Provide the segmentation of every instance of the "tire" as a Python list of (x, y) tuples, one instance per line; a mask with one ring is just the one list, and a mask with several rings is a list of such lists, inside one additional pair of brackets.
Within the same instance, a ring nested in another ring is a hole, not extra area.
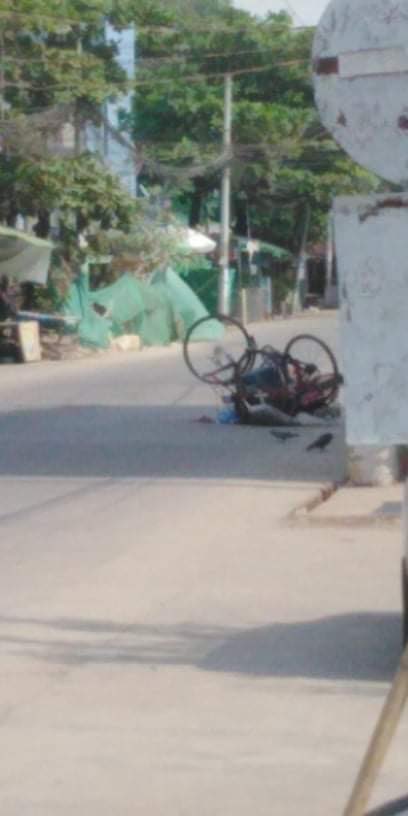
[[(322, 399), (325, 404), (329, 404), (336, 398), (341, 380), (336, 358), (328, 345), (318, 338), (313, 335), (304, 334), (296, 336), (288, 343), (284, 351), (285, 358), (284, 365), (284, 370), (287, 381), (293, 379), (292, 365), (291, 360), (297, 361), (306, 365), (316, 365), (320, 374), (325, 376), (330, 384), (324, 388), (324, 399), (322, 393)], [(323, 361), (323, 368), (316, 362), (321, 360)], [(305, 356), (305, 349), (309, 348)]]
[(400, 799), (386, 804), (374, 810), (369, 812), (366, 816), (408, 816), (408, 796), (407, 796)]
[[(186, 364), (193, 375), (204, 383), (215, 386), (219, 385), (226, 386), (233, 384), (236, 380), (237, 376), (241, 376), (249, 371), (254, 362), (255, 342), (238, 320), (222, 315), (215, 315), (202, 318), (194, 323), (187, 332), (183, 345), (183, 353)], [(210, 329), (210, 324), (216, 320), (224, 326), (224, 336), (218, 339), (205, 340), (206, 326)], [(213, 360), (211, 355), (218, 354), (220, 361)], [(230, 333), (232, 328), (235, 334)]]
[(402, 563), (402, 589), (403, 611), (403, 643), (404, 647), (408, 645), (408, 564), (407, 559), (404, 559)]

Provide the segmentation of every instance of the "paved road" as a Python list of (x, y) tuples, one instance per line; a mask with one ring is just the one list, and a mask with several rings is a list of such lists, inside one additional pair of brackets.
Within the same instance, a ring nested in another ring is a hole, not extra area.
[[(304, 448), (317, 432), (310, 428), (287, 446), (274, 441), (268, 430), (199, 424), (195, 419), (215, 413), (216, 397), (205, 387), (196, 384), (182, 365), (179, 348), (81, 362), (0, 369), (0, 561), (0, 735), (3, 748), (0, 772), (0, 811), (3, 816), (139, 816), (227, 816), (231, 815), (326, 816), (338, 813), (398, 655), (397, 556), (389, 570), (380, 569), (386, 552), (398, 553), (398, 535), (386, 538), (374, 530), (362, 541), (352, 532), (330, 533), (288, 528), (283, 520), (290, 510), (308, 500), (322, 483), (340, 478), (343, 470), (342, 429), (328, 454), (307, 455)], [(326, 316), (258, 328), (261, 338), (282, 345), (293, 331), (313, 331), (336, 344), (336, 320)], [(373, 558), (378, 569), (370, 581)]]

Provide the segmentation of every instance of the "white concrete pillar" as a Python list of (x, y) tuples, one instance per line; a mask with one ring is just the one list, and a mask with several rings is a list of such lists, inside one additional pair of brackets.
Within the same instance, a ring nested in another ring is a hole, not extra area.
[(392, 485), (399, 479), (399, 461), (397, 448), (393, 447), (381, 448), (369, 446), (348, 447), (347, 464), (348, 478), (353, 484), (361, 486), (378, 486), (383, 487)]

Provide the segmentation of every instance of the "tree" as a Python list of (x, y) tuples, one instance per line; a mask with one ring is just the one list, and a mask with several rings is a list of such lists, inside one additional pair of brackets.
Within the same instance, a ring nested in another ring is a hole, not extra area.
[[(102, 233), (111, 228), (129, 231), (136, 223), (139, 227), (146, 217), (143, 207), (128, 196), (115, 178), (96, 157), (82, 152), (79, 136), (85, 123), (100, 122), (101, 106), (128, 90), (128, 78), (116, 61), (116, 45), (107, 41), (104, 35), (106, 20), (118, 30), (139, 19), (143, 25), (153, 18), (162, 22), (168, 18), (161, 9), (155, 13), (154, 3), (139, 0), (64, 0), (0, 0), (2, 31), (0, 35), (0, 135), (3, 143), (0, 161), (0, 219), (13, 226), (18, 214), (37, 218), (36, 232), (43, 237), (49, 236), (51, 212), (58, 212), (61, 243), (65, 257), (72, 260), (78, 251), (78, 234), (88, 230), (96, 246)], [(75, 131), (74, 149), (61, 155), (54, 142), (62, 127), (70, 122)], [(150, 219), (151, 233), (155, 232), (154, 220)]]
[(315, 109), (309, 67), (313, 30), (295, 30), (289, 14), (271, 14), (262, 20), (234, 7), (226, 0), (208, 0), (204, 3), (188, 3), (188, 16), (183, 0), (173, 3), (174, 23), (172, 35), (141, 31), (138, 42), (140, 90), (136, 93), (132, 121), (133, 135), (145, 160), (145, 178), (166, 183), (175, 203), (185, 208), (192, 226), (204, 218), (206, 209), (216, 213), (220, 176), (216, 160), (222, 153), (223, 101), (223, 75), (227, 72), (234, 74), (234, 107), (233, 208), (236, 230), (242, 234), (250, 229), (255, 236), (281, 244), (293, 251), (298, 250), (305, 210), (310, 207), (312, 214), (311, 237), (322, 238), (328, 206), (337, 192), (367, 191), (377, 184), (376, 180), (353, 164), (322, 129)]
[[(217, 217), (220, 170), (232, 158), (222, 150), (223, 100), (223, 77), (226, 72), (234, 73), (233, 211), (237, 232), (247, 233), (249, 225), (254, 236), (279, 243), (296, 252), (307, 206), (312, 210), (312, 237), (320, 238), (332, 194), (371, 188), (375, 180), (350, 162), (321, 128), (315, 109), (309, 70), (312, 31), (295, 29), (288, 13), (272, 14), (262, 20), (236, 8), (227, 0), (91, 0), (0, 0), (2, 28), (0, 35), (0, 217), (12, 225), (18, 212), (38, 218), (41, 235), (48, 231), (50, 210), (60, 210), (65, 246), (75, 243), (77, 231), (96, 224), (130, 229), (130, 217), (142, 217), (101, 164), (81, 154), (78, 136), (83, 122), (99, 122), (104, 103), (132, 89), (133, 84), (115, 61), (116, 45), (105, 41), (104, 26), (107, 19), (117, 31), (133, 22), (138, 30), (137, 48), (139, 61), (133, 114), (123, 117), (123, 128), (132, 134), (149, 185), (161, 184), (175, 206), (186, 210), (192, 226), (206, 216)], [(77, 136), (74, 155), (54, 155), (53, 138), (67, 120), (73, 124)]]

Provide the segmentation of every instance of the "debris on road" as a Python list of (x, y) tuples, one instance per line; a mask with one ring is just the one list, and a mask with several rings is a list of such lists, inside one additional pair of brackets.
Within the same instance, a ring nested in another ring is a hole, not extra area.
[[(320, 425), (327, 419), (334, 419), (333, 405), (336, 401), (343, 381), (334, 355), (326, 343), (314, 335), (304, 334), (293, 337), (282, 352), (269, 345), (261, 347), (240, 322), (234, 318), (219, 315), (204, 317), (195, 322), (188, 331), (183, 344), (184, 360), (193, 375), (214, 389), (224, 389), (223, 403), (226, 407), (219, 412), (218, 421), (223, 424), (259, 425), (273, 427), (285, 426), (294, 427), (313, 424)], [(215, 323), (220, 330), (216, 335), (207, 333), (207, 329), (213, 329)], [(303, 422), (304, 415), (308, 420)]]
[(235, 425), (240, 424), (240, 419), (233, 405), (229, 407), (225, 407), (220, 410), (217, 415), (217, 423), (223, 425)]

